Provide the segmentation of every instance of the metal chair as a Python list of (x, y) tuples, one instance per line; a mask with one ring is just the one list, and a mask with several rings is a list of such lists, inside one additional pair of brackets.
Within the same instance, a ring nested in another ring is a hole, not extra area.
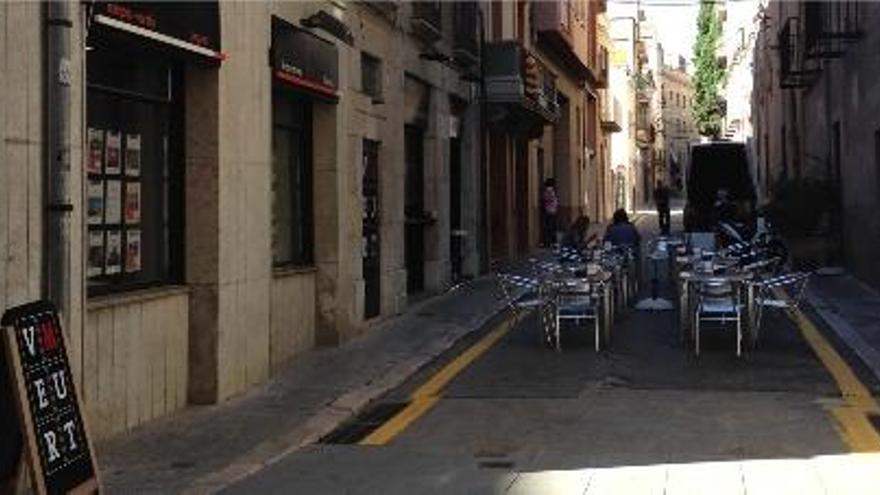
[(520, 312), (538, 307), (542, 303), (537, 293), (540, 284), (534, 278), (515, 274), (502, 272), (497, 272), (496, 279), (499, 299), (512, 311), (516, 318)]
[(600, 319), (601, 315), (599, 299), (596, 295), (596, 290), (600, 288), (598, 283), (591, 283), (585, 280), (574, 280), (557, 283), (555, 290), (555, 326), (554, 324), (556, 347), (557, 351), (561, 351), (561, 340), (560, 335), (561, 323), (565, 320), (571, 320), (576, 324), (583, 320), (592, 320), (594, 328), (595, 349), (597, 353), (600, 349)]
[[(759, 333), (765, 309), (797, 310), (802, 300), (811, 274), (807, 272), (795, 272), (775, 276), (754, 282), (753, 286), (755, 291), (755, 315), (754, 320), (756, 337)], [(791, 289), (786, 291), (781, 289)]]
[(730, 322), (736, 322), (737, 343), (736, 348), (737, 356), (741, 356), (743, 335), (742, 323), (744, 306), (741, 302), (741, 294), (739, 288), (728, 282), (718, 281), (720, 282), (704, 282), (698, 286), (696, 307), (694, 317), (695, 352), (698, 357), (700, 353), (700, 338), (701, 322), (718, 322), (723, 325)]

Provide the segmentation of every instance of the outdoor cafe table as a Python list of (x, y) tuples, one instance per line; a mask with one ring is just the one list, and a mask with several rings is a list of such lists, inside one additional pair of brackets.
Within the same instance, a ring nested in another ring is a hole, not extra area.
[(679, 289), (681, 338), (685, 342), (693, 338), (692, 318), (695, 310), (694, 304), (693, 289), (696, 285), (709, 283), (726, 284), (732, 284), (736, 291), (745, 291), (746, 295), (745, 319), (747, 332), (752, 342), (757, 337), (752, 334), (753, 328), (752, 319), (754, 312), (754, 292), (751, 282), (754, 276), (753, 272), (735, 270), (720, 274), (690, 270), (681, 270), (678, 275), (680, 284)]

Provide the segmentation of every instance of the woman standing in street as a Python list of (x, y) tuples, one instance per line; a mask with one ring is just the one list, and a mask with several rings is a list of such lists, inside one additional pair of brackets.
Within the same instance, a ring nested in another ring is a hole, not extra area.
[(555, 179), (549, 178), (544, 181), (544, 190), (542, 196), (543, 235), (544, 243), (544, 247), (551, 247), (556, 243), (557, 231), (558, 198), (555, 187)]

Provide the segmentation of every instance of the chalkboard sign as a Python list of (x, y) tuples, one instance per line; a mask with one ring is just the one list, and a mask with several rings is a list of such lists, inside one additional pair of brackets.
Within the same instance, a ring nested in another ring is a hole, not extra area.
[(81, 406), (75, 391), (61, 328), (57, 313), (52, 303), (40, 301), (7, 310), (2, 319), (4, 347), (18, 407), (32, 479), (36, 492), (42, 494), (97, 493), (97, 476), (90, 443), (81, 412)]

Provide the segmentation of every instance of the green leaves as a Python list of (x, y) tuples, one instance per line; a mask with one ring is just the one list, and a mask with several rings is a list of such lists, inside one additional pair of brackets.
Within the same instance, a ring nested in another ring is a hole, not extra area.
[(715, 11), (715, 2), (711, 0), (702, 0), (697, 21), (698, 29), (697, 39), (694, 48), (694, 62), (696, 69), (694, 81), (695, 93), (693, 111), (695, 123), (700, 134), (708, 136), (717, 136), (721, 130), (722, 111), (720, 102), (719, 89), (725, 76), (725, 72), (718, 62), (717, 53), (722, 33), (722, 24), (719, 17)]

